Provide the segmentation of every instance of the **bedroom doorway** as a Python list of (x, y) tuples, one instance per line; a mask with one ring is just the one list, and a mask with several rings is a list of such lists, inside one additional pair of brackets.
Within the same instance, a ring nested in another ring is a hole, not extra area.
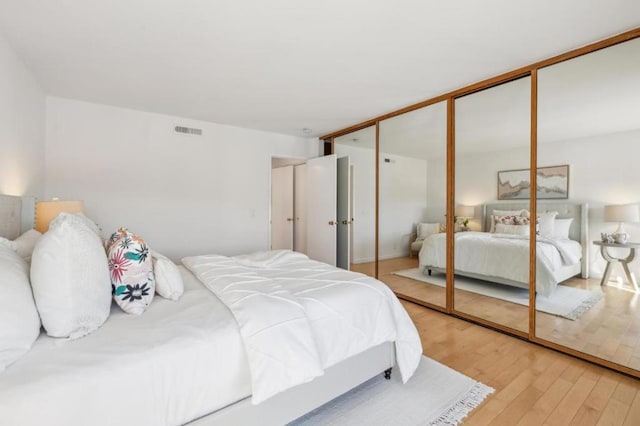
[[(350, 240), (352, 217), (351, 207), (353, 190), (350, 181), (350, 162), (348, 157), (337, 158), (335, 154), (307, 160), (277, 157), (272, 158), (270, 210), (270, 250), (287, 249), (307, 254), (310, 258), (349, 270), (350, 266)], [(318, 185), (317, 182), (331, 182), (327, 187)]]

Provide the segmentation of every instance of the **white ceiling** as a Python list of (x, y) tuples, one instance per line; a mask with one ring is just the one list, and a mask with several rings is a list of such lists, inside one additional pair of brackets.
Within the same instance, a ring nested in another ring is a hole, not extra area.
[(317, 136), (606, 37), (640, 25), (640, 0), (585, 1), (581, 0), (460, 0), (447, 2), (436, 0), (328, 0), (318, 1), (282, 0), (198, 0), (176, 1), (140, 0), (0, 0), (0, 30), (36, 75), (48, 94), (77, 99), (301, 136), (303, 128), (312, 128), (311, 136)]

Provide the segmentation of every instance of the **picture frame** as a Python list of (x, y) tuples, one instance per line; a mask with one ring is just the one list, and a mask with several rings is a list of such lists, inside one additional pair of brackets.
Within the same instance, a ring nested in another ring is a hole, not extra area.
[[(537, 182), (536, 195), (537, 199), (569, 199), (569, 165), (560, 165), (558, 166), (537, 167)], [(497, 171), (497, 200), (519, 200), (530, 199), (530, 192), (531, 188), (530, 177), (530, 169), (516, 169), (516, 170)]]

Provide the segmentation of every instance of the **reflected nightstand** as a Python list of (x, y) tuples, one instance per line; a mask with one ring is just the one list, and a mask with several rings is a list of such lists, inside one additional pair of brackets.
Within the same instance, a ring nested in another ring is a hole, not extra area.
[[(628, 266), (636, 257), (638, 248), (640, 248), (640, 243), (634, 243), (630, 242), (624, 243), (608, 243), (600, 241), (593, 241), (593, 244), (600, 246), (600, 251), (603, 257), (607, 262), (603, 277), (601, 282), (601, 286), (607, 286), (611, 272), (612, 266), (615, 263), (621, 263), (629, 284), (632, 285), (636, 292), (640, 292), (638, 285), (635, 278), (631, 273)], [(629, 255), (624, 258), (619, 258), (611, 256), (608, 251), (608, 248), (625, 248), (629, 250)]]

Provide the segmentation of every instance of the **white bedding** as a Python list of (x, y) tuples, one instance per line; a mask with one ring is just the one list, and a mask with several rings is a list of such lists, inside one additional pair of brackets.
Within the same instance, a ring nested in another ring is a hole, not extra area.
[[(520, 283), (528, 287), (529, 277), (529, 238), (520, 236), (480, 232), (461, 232), (455, 234), (455, 270), (491, 277), (497, 277)], [(541, 238), (536, 241), (536, 288), (538, 293), (549, 296), (558, 284), (554, 273), (569, 265), (580, 263), (582, 247), (578, 242), (567, 239), (549, 239)], [(421, 268), (429, 266), (440, 268), (446, 268), (446, 233), (429, 236), (424, 242), (419, 255)]]
[(406, 382), (416, 369), (422, 353), (422, 349), (418, 333), (408, 315), (390, 289), (380, 282), (364, 275), (346, 271), (310, 259), (300, 253), (275, 251), (234, 258), (212, 255), (183, 258), (183, 263), (213, 292), (224, 302), (235, 315), (247, 352), (252, 379), (253, 402), (258, 403), (277, 393), (323, 374), (323, 370), (347, 358), (384, 342), (396, 341), (396, 357), (402, 378)]
[(181, 424), (251, 395), (251, 385), (244, 348), (234, 319), (229, 310), (188, 271), (181, 267), (186, 291), (178, 302), (157, 298), (143, 316), (131, 316), (114, 307), (107, 322), (94, 333), (75, 341), (54, 339), (42, 334), (28, 353), (0, 375), (0, 425), (125, 425), (174, 425)]

